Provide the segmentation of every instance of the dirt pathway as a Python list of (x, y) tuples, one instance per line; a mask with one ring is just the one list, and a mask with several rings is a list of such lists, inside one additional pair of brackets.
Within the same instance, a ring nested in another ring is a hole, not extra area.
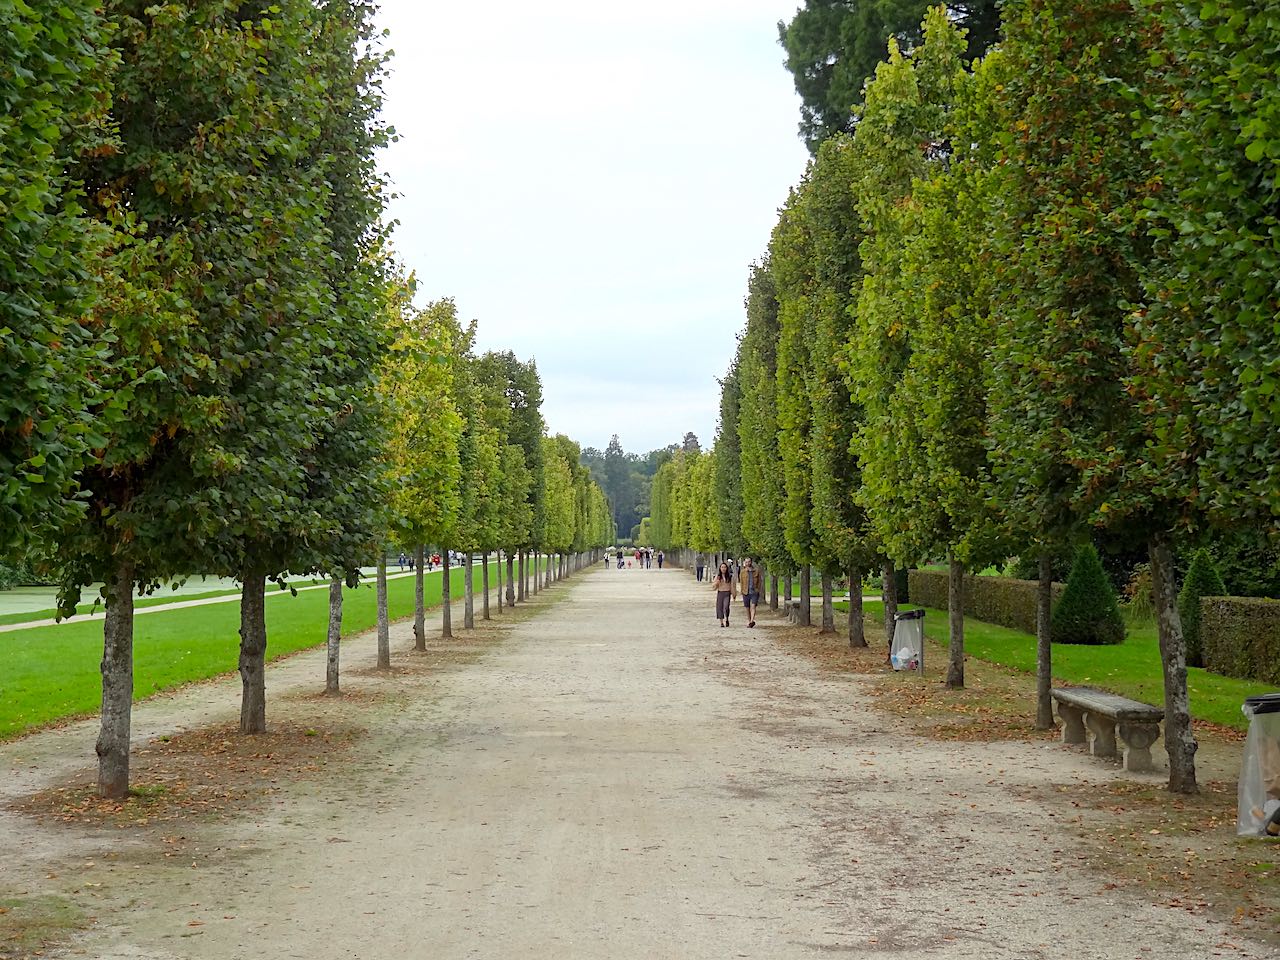
[[(772, 960), (831, 956), (975, 958), (1177, 958), (1274, 956), (1229, 927), (1113, 889), (1086, 863), (1060, 811), (1020, 797), (1043, 782), (1099, 782), (1114, 774), (1051, 743), (935, 743), (896, 732), (849, 678), (834, 677), (779, 649), (770, 633), (790, 628), (766, 617), (757, 630), (718, 628), (708, 595), (680, 571), (593, 571), (553, 591), (542, 614), (432, 662), (430, 653), (392, 678), (354, 678), (366, 688), (397, 691), (373, 716), (370, 735), (337, 773), (283, 785), (269, 804), (244, 816), (185, 826), (178, 856), (148, 831), (111, 834), (0, 817), (0, 848), (19, 850), (33, 891), (62, 889), (98, 919), (63, 955), (102, 958), (481, 958), (638, 960), (748, 957)], [(229, 684), (215, 682), (139, 708), (142, 731), (227, 719)], [(85, 732), (80, 725), (0, 747), (0, 763), (34, 786), (75, 741), (82, 764)], [(322, 660), (309, 653), (272, 668), (272, 703), (287, 711), (289, 688), (318, 678)], [(74, 882), (39, 879), (56, 857), (81, 874)]]

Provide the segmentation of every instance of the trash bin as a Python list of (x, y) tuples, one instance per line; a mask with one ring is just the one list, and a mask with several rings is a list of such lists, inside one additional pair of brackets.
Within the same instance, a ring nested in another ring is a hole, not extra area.
[(1266, 837), (1280, 837), (1280, 692), (1246, 698), (1242, 711), (1250, 721), (1239, 783), (1237, 832), (1239, 836)]
[(925, 610), (920, 609), (896, 613), (894, 619), (894, 632), (892, 640), (891, 663), (895, 670), (917, 670), (922, 676), (924, 671), (924, 641), (923, 626)]

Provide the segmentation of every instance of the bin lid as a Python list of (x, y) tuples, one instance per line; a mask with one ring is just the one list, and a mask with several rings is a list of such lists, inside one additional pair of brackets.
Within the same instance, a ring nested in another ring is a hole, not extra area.
[(1245, 708), (1247, 712), (1254, 715), (1280, 712), (1280, 692), (1247, 697), (1245, 703)]
[(925, 609), (918, 609), (916, 610), (905, 611), (896, 613), (894, 617), (895, 621), (918, 619), (922, 619), (925, 615)]

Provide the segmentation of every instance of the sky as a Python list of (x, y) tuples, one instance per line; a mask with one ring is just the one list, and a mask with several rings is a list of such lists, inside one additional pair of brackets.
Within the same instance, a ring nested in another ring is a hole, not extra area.
[(709, 447), (717, 426), (719, 387), (745, 320), (743, 306), (748, 266), (764, 252), (779, 207), (803, 172), (807, 154), (796, 133), (800, 107), (777, 40), (776, 22), (793, 16), (797, 0), (653, 0), (639, 7), (579, 0), (460, 2), (383, 0), (380, 18), (394, 52), (383, 114), (400, 135), (381, 160), (398, 196), (391, 205), (398, 255), (416, 275), (421, 301), (453, 297), (464, 320), (479, 319), (478, 349), (508, 349), (539, 364), (548, 429), (602, 450), (615, 432), (629, 451), (642, 452), (680, 441), (691, 430)]

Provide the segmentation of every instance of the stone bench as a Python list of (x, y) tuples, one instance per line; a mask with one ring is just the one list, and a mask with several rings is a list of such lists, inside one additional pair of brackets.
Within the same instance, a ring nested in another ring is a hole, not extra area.
[(1146, 772), (1154, 769), (1150, 748), (1160, 735), (1160, 723), (1164, 717), (1163, 709), (1107, 692), (1085, 687), (1053, 689), (1052, 695), (1063, 723), (1061, 741), (1066, 744), (1088, 744), (1092, 756), (1117, 759), (1117, 732), (1123, 744), (1122, 768), (1129, 771)]
[(791, 598), (793, 599), (780, 601), (787, 616), (790, 622), (794, 624), (799, 623), (801, 601), (797, 598)]

